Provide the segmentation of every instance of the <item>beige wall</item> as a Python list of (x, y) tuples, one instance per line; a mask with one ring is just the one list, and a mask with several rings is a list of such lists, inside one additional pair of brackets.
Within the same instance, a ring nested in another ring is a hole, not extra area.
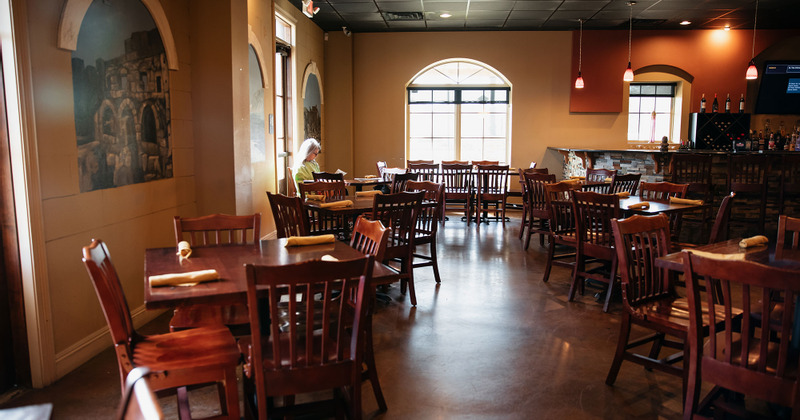
[[(390, 166), (405, 166), (405, 87), (415, 74), (432, 63), (449, 58), (469, 58), (485, 63), (503, 74), (512, 84), (511, 166), (528, 166), (530, 161), (542, 162), (547, 146), (565, 144), (589, 147), (620, 147), (625, 145), (624, 137), (626, 120), (617, 114), (569, 114), (570, 74), (564, 70), (570, 67), (571, 47), (571, 32), (459, 32), (455, 33), (397, 33), (353, 34), (353, 92), (354, 172), (354, 177), (374, 173), (376, 160), (386, 160)], [(338, 122), (329, 120), (329, 132), (346, 133), (348, 129), (335, 126)], [(348, 83), (346, 73), (342, 71), (341, 83)], [(335, 85), (341, 81), (328, 80), (328, 86)]]
[(342, 31), (336, 31), (328, 34), (328, 39), (325, 43), (325, 55), (326, 71), (324, 83), (325, 90), (324, 136), (328, 144), (324, 146), (324, 152), (326, 165), (331, 168), (340, 168), (349, 174), (355, 176), (354, 171), (353, 132), (353, 37), (346, 37)]
[[(191, 216), (213, 212), (242, 213), (262, 212), (264, 235), (274, 228), (264, 190), (275, 190), (273, 135), (267, 133), (268, 160), (257, 165), (250, 165), (248, 104), (248, 22), (262, 46), (266, 68), (265, 113), (273, 113), (273, 65), (274, 45), (272, 4), (250, 0), (160, 0), (176, 44), (179, 70), (170, 71), (171, 121), (174, 174), (173, 178), (85, 193), (79, 190), (77, 145), (75, 134), (72, 87), (71, 51), (57, 48), (56, 41), (63, 2), (13, 0), (26, 6), (26, 22), (15, 26), (29, 37), (30, 85), (22, 89), (31, 91), (33, 130), (25, 141), (35, 146), (40, 184), (44, 251), (35, 257), (46, 270), (35, 273), (49, 291), (51, 313), (43, 325), (52, 322), (53, 354), (40, 354), (42, 361), (53, 366), (55, 378), (45, 378), (45, 383), (65, 374), (110, 344), (100, 305), (80, 259), (80, 248), (96, 237), (107, 241), (135, 320), (139, 324), (159, 314), (143, 308), (143, 257), (145, 248), (174, 246), (173, 215)], [(301, 14), (297, 20), (296, 70), (300, 81), (306, 64), (313, 61), (323, 70), (322, 31)], [(287, 2), (285, 8), (301, 13)]]

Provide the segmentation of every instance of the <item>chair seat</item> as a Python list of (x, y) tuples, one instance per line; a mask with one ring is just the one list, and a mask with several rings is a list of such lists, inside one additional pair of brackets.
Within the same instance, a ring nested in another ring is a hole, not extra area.
[[(632, 316), (637, 319), (651, 322), (655, 322), (666, 326), (671, 329), (683, 331), (688, 331), (689, 325), (689, 306), (687, 298), (662, 298), (640, 305), (633, 309)], [(703, 305), (702, 319), (704, 325), (708, 325), (709, 321), (707, 305)], [(720, 305), (715, 305), (716, 317), (720, 320), (724, 315), (724, 307)], [(739, 316), (742, 314), (742, 310), (734, 310), (732, 315)]]
[(224, 368), (239, 361), (240, 356), (236, 346), (235, 340), (228, 329), (222, 326), (216, 327), (203, 327), (159, 335), (144, 337), (142, 341), (136, 342), (133, 352), (133, 361), (136, 366), (146, 366), (153, 371), (174, 371), (182, 369), (189, 369), (196, 370), (203, 367), (217, 367)]

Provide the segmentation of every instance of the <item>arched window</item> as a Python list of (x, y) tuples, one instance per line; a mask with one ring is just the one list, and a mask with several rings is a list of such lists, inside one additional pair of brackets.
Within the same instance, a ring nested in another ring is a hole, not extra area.
[(508, 163), (510, 152), (509, 131), (510, 85), (500, 73), (480, 62), (463, 59), (456, 59), (436, 63), (421, 71), (407, 86), (408, 122), (406, 152), (409, 160), (432, 159), (436, 161), (449, 160), (495, 160)]

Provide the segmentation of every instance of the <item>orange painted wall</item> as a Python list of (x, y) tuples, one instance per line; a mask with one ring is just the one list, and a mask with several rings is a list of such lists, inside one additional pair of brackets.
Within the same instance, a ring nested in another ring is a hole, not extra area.
[[(683, 31), (633, 31), (631, 46), (631, 60), (634, 71), (643, 67), (653, 65), (667, 65), (680, 68), (695, 77), (692, 84), (691, 111), (698, 112), (701, 95), (705, 92), (709, 107), (715, 93), (720, 97), (720, 108), (727, 94), (737, 103), (741, 94), (745, 94), (746, 102), (751, 103), (755, 98), (746, 97), (748, 86), (744, 74), (751, 56), (753, 32), (749, 30), (687, 30)], [(570, 96), (570, 112), (622, 112), (623, 83), (622, 79), (627, 63), (628, 44), (626, 31), (583, 31), (582, 72), (586, 87), (581, 90), (572, 88)], [(800, 30), (759, 30), (756, 35), (755, 52), (756, 56), (774, 44), (789, 37), (800, 35)], [(579, 35), (574, 31), (571, 74), (573, 82), (578, 72)]]

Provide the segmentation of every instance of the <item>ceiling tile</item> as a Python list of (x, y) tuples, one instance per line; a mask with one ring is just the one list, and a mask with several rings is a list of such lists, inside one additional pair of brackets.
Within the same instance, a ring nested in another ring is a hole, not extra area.
[(373, 3), (362, 3), (364, 2), (357, 3), (336, 3), (334, 6), (335, 10), (341, 13), (365, 13), (372, 12), (377, 13), (379, 8)]
[(469, 10), (512, 10), (514, 7), (515, 1), (471, 1), (469, 4)]
[(498, 29), (503, 27), (505, 20), (494, 20), (488, 19), (474, 20), (472, 21), (468, 19), (466, 23), (466, 28), (487, 28)]
[(553, 12), (549, 11), (543, 11), (521, 10), (514, 10), (509, 14), (509, 19), (516, 19), (514, 20), (524, 19), (541, 20), (543, 21), (549, 18)]
[(470, 10), (467, 14), (467, 21), (478, 19), (503, 20), (507, 19), (510, 11), (482, 11), (480, 10), (476, 11)]

